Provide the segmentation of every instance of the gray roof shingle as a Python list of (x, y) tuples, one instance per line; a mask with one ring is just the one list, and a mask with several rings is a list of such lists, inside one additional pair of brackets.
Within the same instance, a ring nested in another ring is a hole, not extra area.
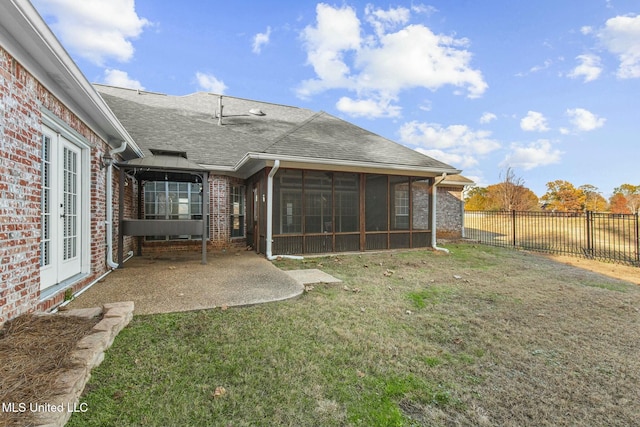
[[(189, 160), (214, 167), (232, 168), (249, 153), (259, 153), (290, 158), (311, 159), (369, 164), (375, 167), (390, 165), (452, 173), (460, 172), (453, 167), (324, 112), (317, 113), (307, 109), (226, 96), (222, 97), (223, 109), (222, 125), (218, 125), (217, 111), (220, 95), (200, 92), (185, 96), (175, 96), (100, 85), (94, 86), (136, 142), (147, 155), (154, 149), (186, 152)], [(255, 115), (255, 110), (261, 111), (265, 115)]]

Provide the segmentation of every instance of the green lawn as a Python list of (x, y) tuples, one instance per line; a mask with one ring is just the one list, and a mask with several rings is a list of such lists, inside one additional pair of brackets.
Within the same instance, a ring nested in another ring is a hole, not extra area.
[(640, 419), (640, 401), (636, 390), (640, 380), (640, 293), (637, 287), (555, 263), (536, 255), (485, 246), (460, 244), (448, 246), (452, 254), (428, 251), (355, 255), (277, 262), (282, 269), (319, 268), (345, 281), (338, 285), (318, 285), (295, 300), (250, 307), (137, 317), (119, 334), (101, 366), (94, 370), (81, 401), (87, 403), (88, 412), (74, 414), (67, 426), (281, 426), (598, 425), (631, 425)]

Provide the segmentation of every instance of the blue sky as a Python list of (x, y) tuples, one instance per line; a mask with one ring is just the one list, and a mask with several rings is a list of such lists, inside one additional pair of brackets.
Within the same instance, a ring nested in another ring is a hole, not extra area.
[(243, 1), (71, 0), (33, 0), (34, 4), (90, 81), (177, 95), (205, 91), (325, 111), (455, 166), (482, 186), (498, 182), (508, 166), (539, 196), (546, 192), (546, 183), (560, 178), (576, 185), (593, 184), (608, 198), (616, 186), (625, 183), (640, 185), (640, 3), (636, 0), (462, 0), (378, 2)]

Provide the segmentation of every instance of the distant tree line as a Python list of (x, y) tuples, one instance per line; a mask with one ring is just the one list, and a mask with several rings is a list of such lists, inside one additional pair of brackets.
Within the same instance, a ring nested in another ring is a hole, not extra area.
[(465, 198), (465, 210), (478, 210), (501, 211), (505, 210), (532, 211), (548, 210), (559, 212), (585, 211), (606, 212), (625, 214), (640, 212), (640, 185), (623, 184), (615, 188), (612, 195), (608, 201), (602, 196), (598, 188), (590, 184), (586, 184), (576, 187), (570, 182), (563, 180), (556, 180), (547, 183), (547, 192), (539, 199), (536, 194), (525, 186), (522, 178), (517, 177), (512, 169), (508, 168), (501, 176), (502, 182), (484, 187), (475, 187), (468, 191)]

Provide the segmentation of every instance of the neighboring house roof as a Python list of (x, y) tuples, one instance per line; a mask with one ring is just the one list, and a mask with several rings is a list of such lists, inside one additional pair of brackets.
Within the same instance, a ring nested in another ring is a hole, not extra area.
[(471, 186), (476, 185), (474, 181), (461, 175), (458, 174), (454, 175), (447, 175), (444, 180), (441, 181), (439, 185), (442, 186)]
[(85, 77), (30, 2), (26, 0), (2, 0), (0, 4), (0, 45), (74, 114), (78, 117), (94, 132), (113, 147), (119, 147), (122, 141), (127, 141), (128, 147), (124, 154), (124, 158), (134, 158), (143, 154), (126, 130)]
[(154, 149), (186, 152), (189, 159), (210, 169), (246, 176), (260, 168), (255, 166), (278, 159), (293, 164), (307, 164), (331, 166), (344, 169), (352, 168), (404, 171), (426, 175), (455, 174), (461, 172), (453, 167), (324, 112), (316, 112), (306, 109), (222, 95), (223, 114), (221, 120), (218, 115), (220, 95), (201, 92), (183, 96), (175, 96), (101, 85), (94, 86), (147, 155)]

